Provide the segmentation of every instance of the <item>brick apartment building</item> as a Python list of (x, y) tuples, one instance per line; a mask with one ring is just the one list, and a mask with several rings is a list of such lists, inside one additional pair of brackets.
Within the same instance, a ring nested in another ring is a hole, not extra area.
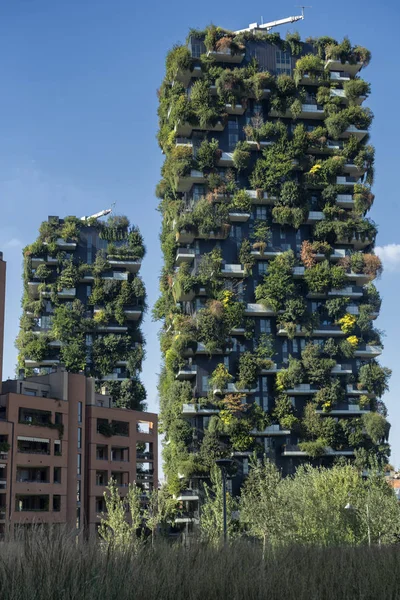
[[(100, 521), (100, 514), (105, 508), (103, 494), (110, 477), (115, 479), (122, 495), (126, 493), (129, 484), (135, 481), (143, 490), (144, 495), (157, 485), (157, 414), (112, 407), (111, 396), (95, 392), (95, 380), (82, 374), (72, 374), (60, 366), (49, 373), (4, 382), (0, 391), (0, 536), (11, 526), (38, 523), (59, 523), (78, 528), (86, 527), (92, 533)], [(5, 263), (0, 260), (0, 335), (3, 331), (4, 315)]]

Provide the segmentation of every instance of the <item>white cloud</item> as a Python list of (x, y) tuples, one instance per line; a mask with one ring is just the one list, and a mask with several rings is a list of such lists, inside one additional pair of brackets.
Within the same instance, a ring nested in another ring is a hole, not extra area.
[(400, 244), (391, 243), (384, 246), (378, 246), (375, 248), (375, 252), (380, 258), (383, 264), (384, 269), (391, 272), (400, 271)]
[(18, 248), (22, 246), (22, 241), (17, 238), (12, 238), (4, 244), (3, 243), (3, 248), (6, 249)]

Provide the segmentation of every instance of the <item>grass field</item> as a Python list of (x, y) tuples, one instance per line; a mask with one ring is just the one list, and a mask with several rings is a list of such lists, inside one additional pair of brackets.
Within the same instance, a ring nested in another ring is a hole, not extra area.
[(239, 542), (217, 550), (195, 542), (189, 547), (158, 542), (153, 549), (149, 543), (136, 555), (130, 551), (119, 552), (108, 550), (95, 542), (84, 542), (63, 531), (50, 532), (37, 532), (20, 541), (6, 542), (0, 545), (0, 600), (154, 600), (262, 600), (391, 600), (400, 598), (400, 546), (341, 548), (289, 547), (268, 550), (263, 562), (259, 544)]

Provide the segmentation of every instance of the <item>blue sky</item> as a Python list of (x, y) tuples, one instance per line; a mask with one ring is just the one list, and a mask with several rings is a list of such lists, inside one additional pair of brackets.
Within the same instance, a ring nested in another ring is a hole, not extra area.
[[(3, 0), (0, 4), (0, 71), (2, 86), (0, 98), (0, 246), (8, 263), (4, 376), (12, 377), (16, 360), (14, 345), (20, 311), (22, 247), (34, 240), (40, 222), (50, 215), (88, 215), (116, 203), (116, 211), (129, 216), (141, 229), (148, 247), (142, 270), (150, 300), (157, 298), (161, 258), (158, 239), (160, 221), (154, 189), (159, 177), (162, 156), (156, 142), (157, 118), (157, 89), (163, 77), (165, 55), (175, 42), (183, 42), (190, 27), (203, 27), (212, 22), (231, 29), (241, 29), (263, 17), (265, 22), (297, 14), (299, 9), (287, 1), (271, 4), (254, 0), (251, 6), (234, 0), (228, 4), (207, 0), (193, 4), (180, 0), (141, 2), (133, 0)], [(392, 464), (400, 466), (400, 408), (397, 401), (397, 391), (400, 385), (399, 348), (400, 261), (399, 208), (396, 180), (399, 165), (400, 121), (396, 109), (400, 88), (398, 77), (398, 26), (400, 10), (394, 0), (368, 4), (365, 0), (318, 0), (306, 13), (306, 19), (288, 29), (300, 31), (301, 37), (328, 35), (341, 39), (347, 34), (354, 43), (366, 46), (372, 51), (373, 60), (363, 75), (372, 85), (372, 94), (367, 103), (375, 114), (371, 141), (377, 147), (375, 203), (370, 215), (379, 225), (378, 243), (386, 270), (378, 284), (384, 301), (377, 327), (387, 332), (382, 363), (393, 369), (390, 393), (385, 396), (391, 422)], [(151, 410), (158, 410), (156, 386), (160, 363), (157, 334), (159, 326), (148, 314), (144, 326), (147, 343), (147, 354), (143, 374)], [(278, 28), (283, 38), (288, 28)]]

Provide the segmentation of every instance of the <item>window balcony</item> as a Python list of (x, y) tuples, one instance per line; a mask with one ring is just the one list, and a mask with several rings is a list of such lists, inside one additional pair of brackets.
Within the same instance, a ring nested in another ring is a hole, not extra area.
[[(325, 114), (323, 106), (315, 103), (310, 104), (302, 104), (302, 109), (301, 113), (298, 118), (303, 119), (317, 119), (322, 120), (325, 118)], [(271, 110), (269, 114), (273, 117), (283, 117), (279, 112), (275, 110)], [(283, 116), (284, 118), (288, 118), (292, 117), (292, 113), (289, 108)]]
[(176, 232), (176, 240), (178, 243), (187, 244), (192, 244), (195, 238), (195, 233), (192, 231), (182, 230)]
[[(62, 250), (75, 250), (77, 246), (77, 243), (72, 241), (66, 241), (61, 238), (58, 238), (55, 243), (56, 243), (57, 248), (61, 249)], [(44, 242), (44, 245), (48, 245), (47, 242)]]
[(182, 409), (182, 415), (187, 417), (202, 416), (209, 416), (219, 414), (219, 409), (212, 407), (207, 407), (200, 404), (183, 404)]
[(175, 139), (175, 145), (178, 147), (188, 147), (192, 149), (193, 149), (193, 143), (192, 139), (184, 137), (179, 137)]
[(97, 331), (101, 332), (118, 333), (124, 333), (128, 331), (128, 329), (126, 326), (122, 326), (110, 324), (106, 324), (108, 325), (102, 325), (97, 327)]
[[(282, 456), (293, 456), (291, 457), (300, 456), (307, 456), (307, 454), (304, 450), (303, 452), (298, 445), (287, 445), (283, 447)], [(326, 447), (323, 456), (354, 456), (354, 450), (349, 449), (345, 450), (334, 450), (330, 447)]]
[(325, 416), (360, 416), (366, 414), (370, 412), (369, 408), (361, 408), (360, 405), (352, 403), (345, 403), (341, 404), (334, 405), (333, 409), (329, 411), (324, 411), (321, 409), (317, 409), (315, 413)]
[(318, 388), (317, 387), (307, 383), (302, 383), (304, 384), (299, 384), (294, 386), (293, 388), (284, 390), (284, 393), (288, 395), (306, 395), (306, 396), (315, 394), (318, 390)]
[(38, 367), (55, 366), (60, 364), (60, 360), (56, 358), (52, 359), (44, 359), (39, 361), (37, 360), (27, 358), (26, 360), (25, 358), (25, 366), (28, 367), (34, 368)]
[(307, 224), (313, 224), (317, 222), (325, 219), (325, 215), (324, 214), (322, 211), (310, 211), (308, 215)]
[(221, 275), (224, 277), (228, 277), (241, 278), (245, 276), (245, 271), (244, 267), (240, 264), (224, 264), (222, 267), (221, 271)]
[(125, 318), (129, 321), (136, 321), (140, 320), (143, 314), (143, 306), (136, 304), (134, 305), (125, 305), (123, 310), (124, 312)]
[(186, 365), (182, 367), (181, 367), (178, 372), (176, 376), (176, 379), (180, 381), (189, 380), (195, 378), (197, 374), (197, 365)]
[(358, 286), (350, 286), (340, 289), (333, 289), (328, 292), (328, 296), (344, 296), (352, 298), (359, 298), (363, 297), (363, 288)]
[(344, 168), (345, 172), (354, 177), (359, 178), (365, 173), (366, 169), (365, 167), (359, 168), (356, 164), (352, 163), (345, 163)]
[(175, 76), (175, 80), (180, 82), (187, 88), (192, 78), (197, 78), (202, 77), (202, 71), (201, 66), (196, 65), (191, 69), (179, 69)]
[(336, 179), (336, 184), (339, 185), (353, 186), (358, 182), (358, 178), (357, 177), (349, 176), (337, 176)]
[(202, 172), (194, 169), (192, 169), (189, 174), (177, 178), (177, 192), (187, 192), (191, 189), (193, 185), (197, 184), (201, 184), (206, 182), (206, 178)]
[(273, 196), (268, 195), (268, 193), (261, 190), (246, 190), (249, 195), (251, 198), (253, 203), (257, 205), (271, 205), (273, 206), (276, 202), (277, 198)]
[(336, 197), (336, 203), (339, 207), (352, 209), (354, 207), (354, 203), (353, 196), (350, 194), (338, 194)]
[(30, 297), (34, 299), (38, 299), (39, 297), (39, 292), (38, 288), (40, 284), (40, 282), (38, 281), (29, 281), (28, 284), (28, 292)]
[(137, 273), (140, 269), (141, 265), (141, 261), (136, 260), (122, 259), (107, 259), (111, 267), (117, 267), (126, 269), (128, 272), (133, 273)]
[(338, 71), (331, 71), (330, 74), (330, 80), (332, 81), (343, 82), (350, 81), (350, 77), (349, 73), (341, 70), (336, 70)]
[(178, 137), (188, 137), (192, 134), (193, 130), (207, 131), (214, 132), (220, 132), (224, 130), (225, 126), (225, 122), (219, 120), (213, 124), (208, 124), (205, 126), (200, 126), (198, 123), (193, 125), (187, 122), (183, 122), (179, 121), (174, 128), (175, 132)]
[(275, 374), (281, 371), (283, 369), (276, 363), (272, 363), (269, 369), (263, 368), (261, 371), (261, 375), (264, 375)]
[[(359, 315), (359, 307), (356, 305), (348, 305), (346, 309), (347, 314), (348, 313), (356, 316)], [(379, 312), (377, 311), (370, 313), (370, 315), (372, 319), (376, 319), (379, 315)]]
[(269, 437), (286, 436), (291, 434), (291, 431), (289, 430), (282, 429), (279, 424), (274, 424), (267, 426), (264, 430), (260, 431), (255, 429), (251, 431), (251, 435), (258, 437)]
[(359, 273), (349, 272), (351, 273), (346, 273), (346, 277), (350, 280), (353, 281), (360, 286), (366, 285), (369, 281), (370, 281), (375, 278), (367, 275), (363, 273)]
[(366, 396), (369, 398), (375, 398), (375, 394), (373, 393), (368, 392), (368, 390), (362, 389), (358, 389), (358, 387), (355, 387), (354, 384), (348, 384), (346, 387), (346, 393), (347, 395), (356, 396)]
[(379, 356), (382, 352), (382, 347), (378, 346), (366, 345), (361, 345), (355, 350), (354, 355), (355, 357), (366, 358), (375, 358)]
[(331, 374), (336, 375), (347, 375), (347, 374), (351, 375), (352, 373), (352, 366), (349, 364), (337, 364), (332, 368), (331, 373)]
[(246, 109), (246, 107), (239, 103), (234, 105), (230, 104), (225, 104), (225, 109), (227, 113), (227, 114), (234, 115), (243, 115)]
[(238, 222), (247, 222), (250, 218), (251, 214), (250, 213), (235, 211), (230, 211), (229, 214), (229, 221), (233, 223)]
[(242, 388), (238, 388), (235, 383), (228, 383), (225, 389), (216, 388), (213, 390), (213, 394), (217, 396), (219, 395), (230, 394), (241, 394), (250, 395), (255, 393), (257, 389)]
[(244, 58), (245, 54), (244, 52), (236, 53), (232, 53), (231, 49), (229, 48), (220, 51), (212, 50), (207, 52), (207, 56), (213, 58), (217, 62), (229, 63), (234, 64), (241, 64)]
[(264, 140), (260, 141), (250, 140), (246, 140), (251, 150), (256, 151), (261, 150), (269, 146), (273, 145), (273, 142), (271, 141)]
[(339, 60), (330, 59), (325, 62), (325, 68), (330, 71), (331, 79), (335, 79), (331, 77), (335, 72), (341, 73), (345, 72), (349, 77), (346, 79), (350, 79), (350, 76), (353, 77), (362, 69), (363, 63), (359, 62), (354, 63), (354, 64), (347, 61), (343, 63)]
[(180, 511), (180, 512), (179, 516), (175, 517), (175, 521), (174, 519), (175, 524), (178, 524), (195, 523), (195, 524), (199, 523), (199, 511)]
[(275, 316), (275, 312), (271, 309), (261, 304), (253, 303), (247, 303), (245, 310), (245, 316), (260, 317), (266, 317)]
[(101, 277), (104, 280), (127, 281), (128, 281), (128, 273), (125, 272), (113, 271), (112, 272), (103, 274)]
[(303, 266), (298, 266), (293, 268), (293, 277), (296, 278), (300, 278), (304, 277), (305, 269), (305, 267)]
[(32, 257), (31, 260), (32, 266), (33, 268), (37, 268), (40, 264), (45, 264), (50, 266), (59, 264), (58, 263), (58, 259), (56, 257), (52, 257), (48, 255), (48, 256), (44, 258), (42, 257)]
[(363, 239), (359, 234), (355, 234), (352, 238), (341, 238), (336, 240), (336, 244), (341, 245), (352, 245), (356, 250), (360, 250), (365, 248), (373, 243), (373, 240), (366, 238)]
[(352, 136), (356, 136), (359, 141), (363, 139), (367, 134), (368, 136), (368, 131), (359, 129), (353, 125), (351, 125), (341, 134), (340, 138), (348, 138)]
[(188, 489), (189, 490), (184, 490), (180, 492), (177, 496), (174, 496), (175, 500), (179, 502), (190, 501), (199, 501), (199, 495), (197, 491)]
[(195, 249), (193, 248), (178, 248), (177, 251), (175, 261), (176, 265), (180, 265), (184, 263), (192, 263), (195, 257)]
[(221, 166), (232, 167), (234, 163), (233, 162), (233, 152), (222, 152), (222, 153), (218, 161), (218, 165)]
[(126, 374), (128, 373), (122, 373), (114, 372), (109, 374), (105, 375), (98, 379), (95, 380), (98, 381), (123, 381), (128, 380), (131, 378)]
[(253, 250), (252, 249), (251, 254), (255, 259), (264, 260), (273, 259), (284, 252), (284, 251), (281, 247), (277, 248), (268, 248), (268, 247), (262, 252), (259, 250)]

